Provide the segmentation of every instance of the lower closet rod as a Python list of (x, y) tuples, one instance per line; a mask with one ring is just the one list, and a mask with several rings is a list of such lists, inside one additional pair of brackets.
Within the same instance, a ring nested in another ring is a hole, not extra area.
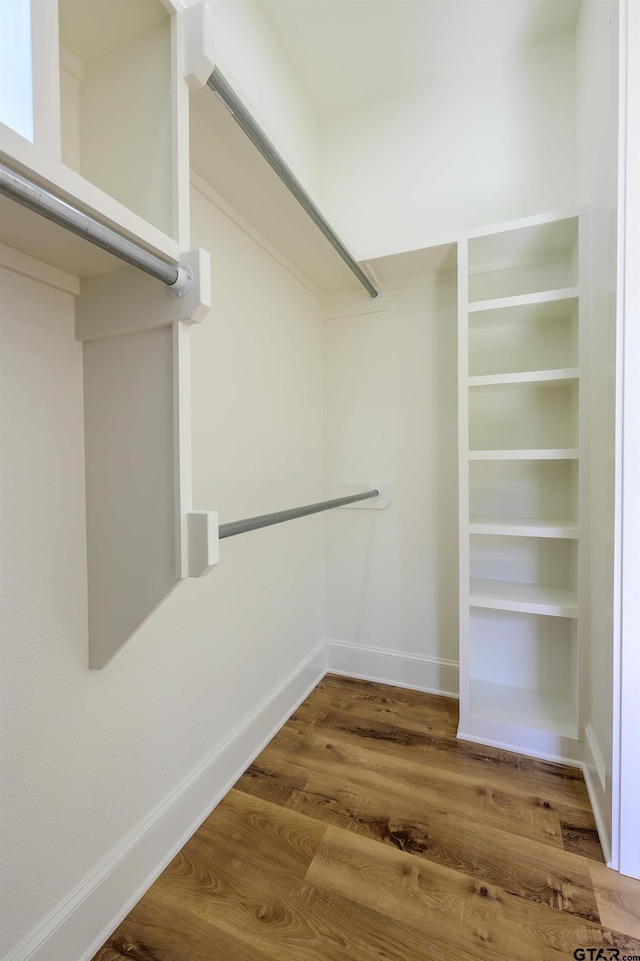
[(98, 221), (58, 198), (53, 194), (4, 165), (0, 163), (0, 193), (30, 209), (38, 214), (114, 255), (120, 259), (164, 282), (172, 295), (177, 296), (183, 291), (188, 281), (188, 269), (170, 265)]
[(369, 491), (313, 504), (249, 518), (220, 525), (218, 535), (220, 539), (305, 516), (335, 508), (359, 501), (379, 496), (380, 492), (377, 488)]

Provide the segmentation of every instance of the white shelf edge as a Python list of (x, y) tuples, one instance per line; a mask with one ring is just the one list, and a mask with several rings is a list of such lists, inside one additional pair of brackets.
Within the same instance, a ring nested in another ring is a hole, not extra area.
[(470, 301), (467, 310), (471, 313), (490, 310), (540, 304), (570, 299), (578, 299), (580, 289), (576, 286), (561, 288), (514, 296), (475, 301)]
[(492, 516), (472, 515), (469, 522), (469, 534), (490, 534), (510, 536), (540, 537), (570, 539), (577, 539), (579, 535), (578, 525), (570, 520), (517, 517), (511, 518)]
[(575, 460), (579, 458), (578, 448), (544, 449), (509, 449), (505, 450), (499, 449), (491, 449), (469, 450), (469, 460)]
[(578, 380), (580, 375), (578, 366), (577, 367), (563, 368), (508, 373), (491, 375), (476, 375), (468, 377), (468, 385), (470, 389), (487, 386), (502, 386), (536, 384), (552, 384), (559, 386)]
[(576, 618), (578, 613), (577, 596), (572, 591), (526, 583), (475, 578), (471, 578), (469, 604), (472, 607), (527, 613), (542, 614), (559, 617)]

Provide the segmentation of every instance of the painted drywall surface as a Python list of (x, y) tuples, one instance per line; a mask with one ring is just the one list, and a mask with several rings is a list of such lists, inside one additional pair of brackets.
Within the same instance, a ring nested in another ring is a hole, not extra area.
[(308, 192), (317, 200), (319, 187), (319, 134), (317, 121), (295, 74), (275, 38), (256, 0), (212, 0), (214, 21), (216, 64), (250, 112)]
[(616, 296), (617, 108), (618, 57), (617, 52), (617, 3), (588, 0), (582, 4), (576, 34), (576, 54), (578, 177), (581, 200), (592, 204), (592, 314), (590, 347), (590, 403), (591, 471), (584, 481), (590, 488), (590, 569), (589, 613), (590, 635), (587, 723), (591, 725), (606, 770), (606, 788), (602, 808), (610, 832), (612, 810), (611, 777), (613, 744), (614, 544), (616, 337)]
[(432, 283), (385, 292), (389, 303), (385, 311), (325, 322), (325, 426), (327, 479), (339, 481), (392, 480), (394, 501), (383, 511), (343, 509), (327, 516), (327, 637), (347, 643), (413, 655), (458, 660), (457, 542), (457, 359), (455, 291), (452, 283)]
[[(72, 297), (3, 270), (2, 411), (3, 598), (2, 629), (2, 811), (3, 826), (1, 958), (22, 939), (294, 668), (323, 637), (323, 519), (312, 518), (222, 543), (220, 564), (207, 578), (182, 583), (104, 671), (90, 672), (87, 667), (87, 638), (81, 345), (74, 340)], [(321, 330), (316, 299), (231, 223), (211, 209), (194, 217), (195, 242), (210, 241), (214, 254), (214, 308), (194, 336), (195, 477), (196, 505), (220, 510), (223, 518), (270, 508), (280, 486), (300, 503), (320, 480), (322, 464)], [(252, 473), (251, 487), (241, 485), (246, 470)], [(250, 272), (251, 284), (241, 277), (241, 265)]]
[(525, 48), (517, 59), (498, 63), (489, 71), (443, 75), (432, 83), (376, 102), (353, 113), (325, 121), (322, 127), (323, 209), (359, 258), (421, 247), (461, 230), (564, 207), (573, 202), (575, 173), (574, 132), (573, 33), (564, 33)]

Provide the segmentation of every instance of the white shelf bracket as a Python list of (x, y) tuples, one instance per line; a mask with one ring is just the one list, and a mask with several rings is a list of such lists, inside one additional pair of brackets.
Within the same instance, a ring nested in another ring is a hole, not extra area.
[(203, 87), (214, 70), (214, 22), (212, 6), (209, 0), (198, 0), (183, 11), (184, 35), (184, 75), (190, 90), (195, 91)]
[(188, 576), (193, 577), (203, 577), (219, 562), (218, 513), (213, 511), (192, 511), (187, 514), (188, 528)]

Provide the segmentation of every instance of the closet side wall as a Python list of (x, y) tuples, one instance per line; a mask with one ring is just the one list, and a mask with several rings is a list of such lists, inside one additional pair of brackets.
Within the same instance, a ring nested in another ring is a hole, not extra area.
[(594, 806), (605, 834), (604, 843), (610, 843), (612, 826), (612, 789), (611, 780), (614, 727), (614, 511), (615, 483), (616, 319), (617, 135), (618, 103), (618, 4), (613, 0), (586, 0), (582, 3), (576, 37), (577, 128), (579, 199), (592, 205), (592, 313), (590, 347), (590, 413), (591, 465), (590, 476), (585, 472), (582, 481), (590, 487), (590, 580), (589, 603), (590, 643), (588, 674), (586, 681), (586, 732), (585, 755)]
[(441, 282), (383, 291), (384, 311), (330, 320), (324, 324), (326, 476), (329, 481), (391, 481), (393, 501), (383, 512), (344, 508), (327, 516), (327, 634), (330, 644), (330, 662), (344, 670), (445, 693), (457, 690), (458, 624), (457, 549), (457, 347), (455, 283)]
[[(177, 803), (190, 775), (202, 777), (214, 752), (255, 715), (324, 638), (323, 519), (313, 518), (221, 542), (221, 562), (206, 578), (182, 582), (103, 671), (88, 671), (83, 454), (82, 347), (74, 338), (73, 297), (15, 273), (2, 270), (2, 599), (1, 746), (3, 828), (0, 957), (5, 957), (58, 906), (67, 911), (69, 893), (83, 881), (90, 892), (94, 873), (109, 855), (119, 857), (159, 804)], [(219, 510), (226, 520), (277, 507), (275, 493), (302, 504), (322, 481), (321, 326), (317, 299), (223, 215), (196, 199), (193, 241), (212, 250), (213, 308), (193, 336), (194, 474), (195, 506)], [(50, 961), (81, 956), (67, 940), (65, 952), (44, 951)], [(90, 937), (99, 936), (101, 901), (87, 925)], [(232, 767), (248, 742), (242, 738), (228, 749)], [(132, 894), (129, 874), (116, 892), (123, 905)], [(179, 838), (164, 837), (156, 854), (159, 862)], [(239, 477), (251, 477), (240, 490)]]
[(516, 60), (471, 66), (466, 72), (436, 76), (428, 84), (378, 101), (355, 112), (327, 121), (322, 128), (324, 209), (359, 258), (427, 246), (441, 236), (450, 237), (459, 231), (566, 207), (575, 202), (574, 135), (574, 35), (568, 31), (524, 48)]

